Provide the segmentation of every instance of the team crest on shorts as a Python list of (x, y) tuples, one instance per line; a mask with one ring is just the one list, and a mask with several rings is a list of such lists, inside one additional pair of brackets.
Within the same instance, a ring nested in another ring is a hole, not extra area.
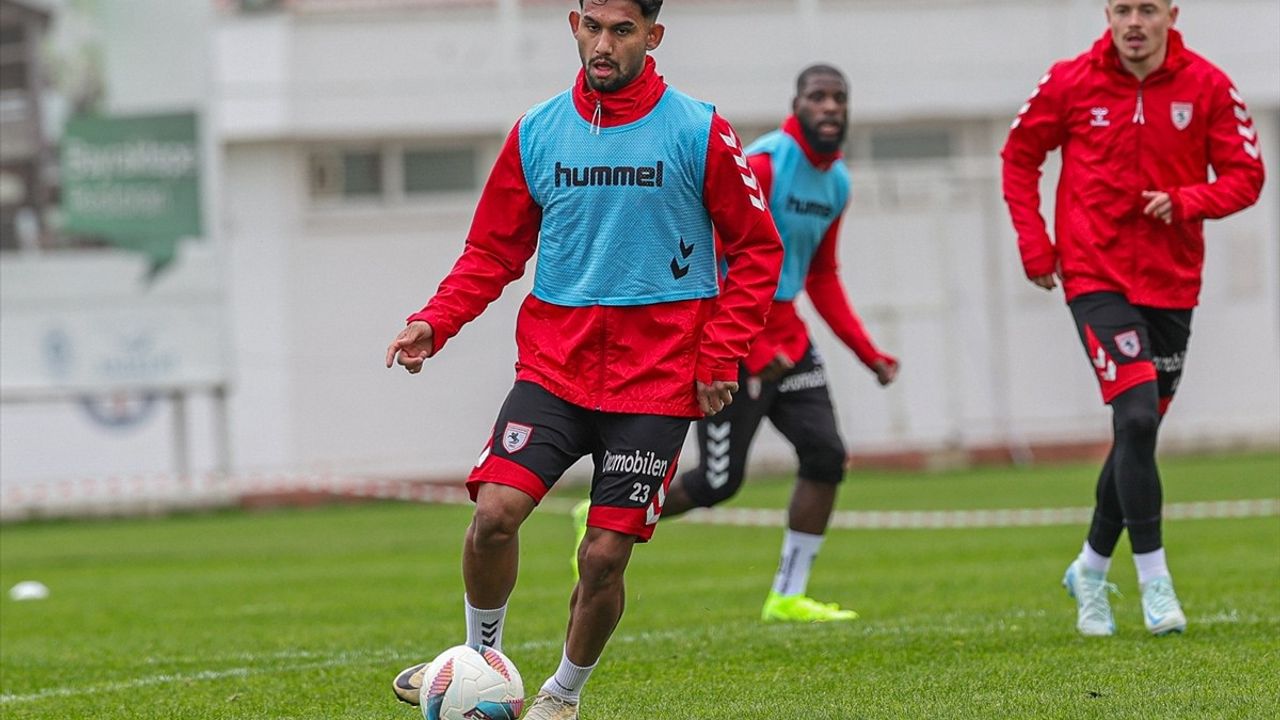
[(531, 435), (533, 427), (509, 421), (503, 433), (502, 445), (508, 453), (514, 453), (519, 451), (526, 446)]
[(1135, 330), (1131, 330), (1116, 335), (1114, 339), (1117, 349), (1124, 355), (1130, 358), (1135, 358), (1139, 356), (1142, 350), (1139, 335)]
[(1178, 102), (1171, 103), (1171, 118), (1174, 126), (1179, 130), (1185, 130), (1191, 123), (1193, 111), (1193, 107), (1192, 103)]

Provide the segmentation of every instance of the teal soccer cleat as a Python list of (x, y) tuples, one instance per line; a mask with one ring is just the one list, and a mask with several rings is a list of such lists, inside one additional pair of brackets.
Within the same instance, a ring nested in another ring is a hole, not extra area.
[(1100, 637), (1115, 635), (1115, 623), (1108, 596), (1113, 593), (1119, 595), (1117, 587), (1113, 584), (1106, 581), (1105, 574), (1086, 568), (1078, 557), (1068, 567), (1062, 580), (1062, 585), (1077, 604), (1077, 629), (1083, 636)]
[(1146, 628), (1154, 635), (1161, 636), (1173, 633), (1182, 633), (1186, 630), (1187, 621), (1174, 590), (1170, 576), (1161, 576), (1144, 583), (1141, 589), (1141, 601)]

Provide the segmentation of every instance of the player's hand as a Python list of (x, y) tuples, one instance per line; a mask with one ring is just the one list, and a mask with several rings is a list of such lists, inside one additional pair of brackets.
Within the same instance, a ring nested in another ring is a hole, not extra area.
[(1057, 285), (1055, 272), (1029, 278), (1032, 283), (1046, 290), (1053, 290)]
[(719, 412), (726, 406), (733, 402), (732, 394), (738, 390), (738, 383), (733, 381), (715, 381), (709, 385), (696, 381), (696, 393), (700, 409), (704, 416), (710, 416)]
[(386, 367), (391, 368), (396, 361), (411, 374), (419, 373), (426, 359), (430, 357), (434, 348), (432, 327), (425, 321), (416, 321), (407, 325), (388, 346), (386, 354)]
[(873, 362), (871, 368), (875, 374), (878, 382), (881, 386), (887, 386), (896, 380), (900, 365), (898, 360), (891, 358), (881, 358)]
[(1161, 221), (1168, 225), (1172, 223), (1173, 211), (1173, 203), (1169, 193), (1160, 191), (1145, 191), (1141, 194), (1143, 199), (1148, 201), (1143, 210), (1143, 214)]
[(794, 367), (792, 360), (784, 353), (779, 351), (775, 355), (773, 359), (761, 370), (758, 376), (762, 381), (772, 382), (777, 380), (788, 371)]

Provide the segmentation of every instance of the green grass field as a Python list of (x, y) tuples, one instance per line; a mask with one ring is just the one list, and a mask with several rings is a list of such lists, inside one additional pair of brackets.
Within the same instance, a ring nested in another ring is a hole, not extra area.
[[(1143, 629), (1134, 572), (1124, 540), (1111, 574), (1125, 595), (1115, 600), (1118, 635), (1107, 639), (1082, 639), (1074, 633), (1074, 606), (1057, 584), (1086, 531), (1080, 526), (993, 529), (832, 531), (814, 570), (811, 594), (858, 609), (862, 619), (835, 626), (766, 626), (756, 619), (776, 564), (781, 530), (671, 522), (660, 527), (653, 543), (637, 550), (628, 577), (628, 610), (584, 696), (583, 720), (886, 718), (1274, 718), (1280, 716), (1280, 517), (1169, 521), (1165, 545), (1190, 625), (1186, 636), (1152, 639)], [(469, 508), (372, 503), (312, 510), (212, 514), (164, 519), (26, 524), (0, 527), (0, 586), (36, 578), (52, 589), (49, 600), (22, 602), (0, 599), (0, 717), (6, 719), (410, 719), (422, 716), (393, 700), (388, 683), (398, 670), (463, 640), (459, 547)], [(933, 474), (857, 474), (843, 487), (842, 510), (1076, 507), (1092, 504), (1093, 465)], [(571, 581), (568, 560), (573, 536), (567, 516), (537, 511), (522, 532), (522, 574), (510, 607), (504, 648), (520, 667), (530, 696), (558, 663)], [(1280, 497), (1280, 454), (1165, 459), (1166, 503)], [(783, 507), (790, 489), (787, 479), (754, 480), (733, 503), (742, 507)]]

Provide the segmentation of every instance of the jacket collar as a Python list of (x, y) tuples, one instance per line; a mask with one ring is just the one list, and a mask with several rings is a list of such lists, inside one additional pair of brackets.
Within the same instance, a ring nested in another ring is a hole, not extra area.
[[(585, 69), (579, 70), (572, 93), (575, 108), (582, 117), (602, 127), (611, 127), (633, 122), (643, 117), (656, 106), (667, 86), (662, 77), (656, 71), (656, 63), (652, 57), (646, 56), (644, 68), (637, 77), (621, 89), (611, 92), (599, 92), (591, 88), (586, 81)], [(601, 112), (596, 119), (597, 108)]]
[(838, 150), (828, 153), (820, 153), (812, 147), (805, 136), (801, 125), (797, 117), (793, 114), (785, 118), (781, 126), (781, 130), (794, 139), (803, 151), (806, 157), (811, 164), (820, 170), (825, 171), (830, 168), (832, 164), (842, 157), (842, 152)]
[[(1101, 69), (1116, 71), (1132, 79), (1137, 80), (1124, 66), (1108, 29), (1093, 45), (1090, 53), (1093, 64)], [(1162, 65), (1148, 76), (1147, 80), (1165, 74), (1179, 71), (1190, 62), (1187, 50), (1180, 32), (1173, 28), (1169, 29), (1166, 56)]]

